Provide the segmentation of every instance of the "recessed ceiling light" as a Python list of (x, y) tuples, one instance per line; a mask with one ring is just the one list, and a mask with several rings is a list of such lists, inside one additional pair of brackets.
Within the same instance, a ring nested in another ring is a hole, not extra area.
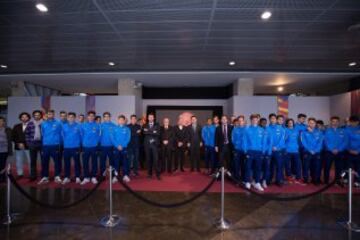
[(266, 11), (262, 13), (261, 18), (264, 20), (266, 20), (270, 18), (272, 14), (270, 11)]
[(111, 66), (115, 66), (115, 63), (113, 62), (108, 62), (108, 65)]
[(280, 86), (277, 88), (278, 92), (281, 92), (285, 89), (281, 86)]
[(351, 62), (348, 64), (350, 67), (355, 66), (358, 64), (356, 62)]
[(233, 66), (237, 63), (234, 61), (230, 61), (229, 64), (231, 66)]
[(42, 3), (38, 3), (37, 5), (36, 3), (36, 7), (39, 11), (44, 12), (48, 12), (48, 8), (43, 4)]
[(8, 68), (7, 67), (7, 65), (1, 64), (0, 67), (4, 69)]

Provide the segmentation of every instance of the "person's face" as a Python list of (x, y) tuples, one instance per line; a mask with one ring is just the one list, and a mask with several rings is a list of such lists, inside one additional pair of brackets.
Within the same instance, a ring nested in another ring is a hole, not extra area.
[(27, 115), (25, 114), (23, 114), (20, 119), (22, 121), (20, 122), (26, 123), (29, 119)]
[(191, 119), (191, 123), (194, 124), (198, 123), (197, 122), (197, 118), (196, 117), (192, 117)]
[(55, 115), (53, 112), (48, 112), (47, 115), (47, 119), (50, 120), (54, 119)]
[(312, 129), (314, 129), (316, 126), (316, 122), (312, 120), (310, 121), (308, 121), (308, 126)]
[(245, 119), (243, 118), (239, 118), (238, 120), (239, 126), (243, 127), (244, 125), (245, 127), (246, 122), (245, 124)]
[(79, 122), (84, 122), (84, 117), (85, 116), (81, 115), (79, 117)]
[(88, 114), (87, 118), (89, 122), (93, 122), (95, 119), (95, 115), (93, 114)]
[(137, 122), (137, 118), (135, 117), (131, 117), (130, 119), (130, 123), (133, 125), (135, 125)]
[(5, 123), (4, 119), (0, 119), (0, 126), (1, 128), (5, 127)]
[(148, 121), (151, 122), (155, 121), (154, 120), (154, 116), (153, 115), (149, 115), (148, 117)]
[(275, 116), (271, 116), (270, 119), (269, 119), (271, 124), (276, 124), (277, 121)]
[(124, 125), (125, 123), (125, 119), (123, 118), (119, 118), (118, 121), (119, 126), (120, 125)]
[(257, 125), (259, 121), (259, 118), (255, 117), (251, 119), (251, 124), (253, 125)]
[(277, 117), (277, 122), (279, 125), (283, 125), (284, 123), (284, 118), (280, 117), (278, 119)]
[(38, 112), (36, 112), (33, 114), (33, 118), (37, 121), (41, 120), (42, 116), (42, 114)]
[(335, 119), (332, 119), (330, 123), (333, 128), (337, 128), (339, 125), (339, 120)]
[(110, 115), (106, 114), (103, 116), (104, 121), (106, 122), (110, 122), (111, 120), (111, 119)]
[(298, 117), (298, 122), (301, 123), (305, 123), (306, 119), (305, 117), (300, 117), (299, 119)]
[(221, 119), (222, 124), (227, 124), (227, 117), (223, 116)]
[(76, 117), (75, 116), (71, 114), (72, 115), (68, 115), (67, 118), (68, 122), (72, 123), (75, 122)]
[(61, 121), (63, 121), (67, 119), (67, 114), (65, 113), (61, 113), (60, 116)]
[(208, 119), (207, 121), (207, 125), (212, 125), (212, 119)]
[(289, 121), (288, 123), (288, 127), (291, 128), (295, 127), (294, 126), (294, 125), (293, 121)]
[(219, 118), (218, 117), (214, 117), (213, 121), (214, 123), (214, 124), (218, 125), (219, 123)]
[(168, 126), (170, 121), (169, 120), (168, 118), (164, 118), (163, 120), (163, 124), (164, 126)]
[(267, 123), (267, 121), (266, 120), (262, 120), (261, 119), (260, 124), (262, 127), (266, 127)]
[(101, 123), (101, 118), (99, 117), (100, 118), (96, 118), (96, 122), (99, 123)]

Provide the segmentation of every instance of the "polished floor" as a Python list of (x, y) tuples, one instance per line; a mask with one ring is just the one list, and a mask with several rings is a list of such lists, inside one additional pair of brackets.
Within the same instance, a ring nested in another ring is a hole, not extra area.
[[(180, 239), (192, 240), (203, 239), (305, 239), (360, 239), (360, 234), (349, 233), (337, 224), (338, 220), (346, 216), (347, 212), (347, 199), (345, 194), (324, 194), (300, 201), (288, 202), (267, 201), (254, 196), (243, 193), (226, 193), (225, 198), (225, 217), (232, 222), (231, 229), (225, 232), (220, 232), (214, 227), (214, 223), (220, 214), (220, 193), (208, 193), (194, 202), (179, 208), (161, 209), (150, 206), (136, 199), (127, 192), (119, 191), (114, 192), (114, 212), (122, 217), (122, 223), (114, 228), (105, 228), (100, 225), (99, 220), (108, 213), (108, 204), (107, 191), (99, 190), (92, 196), (77, 206), (68, 209), (60, 210), (48, 209), (32, 204), (13, 188), (12, 197), (12, 211), (20, 214), (11, 226), (0, 225), (0, 240), (11, 239), (49, 239), (53, 240), (62, 239), (125, 239), (129, 240), (136, 239), (169, 239), (173, 240)], [(88, 191), (84, 189), (38, 189), (26, 187), (28, 191), (37, 198), (47, 203), (66, 203), (78, 198)], [(189, 197), (192, 193), (156, 192), (143, 192), (144, 196), (163, 203), (178, 201)], [(354, 195), (354, 222), (360, 222), (360, 195)], [(0, 193), (1, 215), (5, 215), (5, 186), (1, 185)]]

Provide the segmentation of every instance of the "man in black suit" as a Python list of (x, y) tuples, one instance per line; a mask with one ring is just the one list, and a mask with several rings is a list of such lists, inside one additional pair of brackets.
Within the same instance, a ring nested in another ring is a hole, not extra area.
[(144, 144), (144, 149), (147, 163), (148, 171), (148, 178), (152, 178), (152, 173), (154, 167), (155, 170), (157, 179), (160, 180), (160, 169), (158, 152), (158, 148), (160, 141), (160, 126), (155, 122), (155, 118), (154, 114), (150, 113), (149, 115), (148, 113), (148, 122), (143, 126)]
[(195, 167), (198, 172), (200, 172), (200, 149), (202, 146), (201, 126), (198, 125), (196, 116), (192, 116), (191, 119), (191, 125), (188, 126), (189, 139), (188, 148), (189, 146), (190, 156), (191, 171), (194, 171)]
[(215, 137), (215, 150), (219, 155), (219, 159), (221, 163), (221, 166), (225, 166), (230, 172), (231, 170), (231, 159), (232, 151), (231, 136), (232, 128), (230, 124), (228, 123), (228, 119), (226, 115), (223, 115), (221, 119), (221, 124), (216, 128)]
[(161, 167), (162, 171), (166, 171), (169, 173), (173, 172), (172, 171), (172, 162), (174, 146), (174, 133), (173, 129), (170, 125), (170, 121), (169, 118), (164, 118), (163, 121), (163, 125), (161, 128), (161, 133), (160, 137), (161, 141), (161, 160), (162, 162)]
[(184, 169), (185, 153), (189, 142), (189, 136), (188, 129), (179, 122), (179, 123), (175, 128), (174, 133), (175, 131), (175, 166), (174, 171), (177, 171), (179, 168), (182, 172), (186, 171)]

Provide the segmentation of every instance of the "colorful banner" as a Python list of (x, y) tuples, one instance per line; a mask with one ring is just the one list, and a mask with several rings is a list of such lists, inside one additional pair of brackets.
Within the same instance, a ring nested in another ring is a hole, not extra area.
[(282, 115), (286, 118), (288, 117), (289, 111), (289, 107), (288, 96), (277, 96), (277, 113), (278, 115)]
[(46, 112), (51, 109), (51, 96), (41, 96), (41, 106), (44, 112)]
[(86, 96), (86, 109), (85, 107), (86, 113), (90, 111), (95, 111), (95, 96)]
[(360, 116), (360, 89), (356, 90), (355, 90), (351, 92), (351, 115), (356, 115)]

